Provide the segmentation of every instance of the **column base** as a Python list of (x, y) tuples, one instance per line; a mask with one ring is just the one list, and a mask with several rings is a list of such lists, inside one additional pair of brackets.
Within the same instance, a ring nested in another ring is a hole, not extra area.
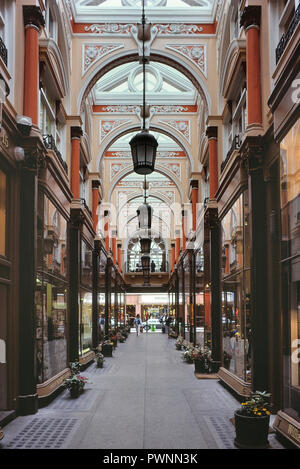
[(37, 413), (38, 409), (38, 394), (36, 393), (37, 394), (23, 396), (19, 396), (18, 399), (18, 414), (22, 416), (29, 415)]
[(245, 132), (245, 137), (256, 137), (264, 134), (264, 129), (261, 123), (254, 123), (248, 125)]

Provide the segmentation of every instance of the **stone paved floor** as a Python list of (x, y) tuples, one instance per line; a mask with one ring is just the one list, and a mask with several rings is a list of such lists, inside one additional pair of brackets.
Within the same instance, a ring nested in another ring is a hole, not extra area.
[[(5, 437), (0, 443), (0, 448), (44, 448), (62, 449), (66, 448), (93, 449), (234, 449), (234, 427), (229, 420), (240, 403), (216, 380), (199, 380), (194, 377), (194, 366), (183, 363), (180, 352), (175, 350), (175, 341), (160, 333), (145, 333), (138, 337), (133, 333), (124, 344), (119, 344), (113, 358), (106, 358), (104, 369), (98, 369), (94, 363), (81, 374), (88, 377), (90, 382), (81, 396), (74, 400), (69, 397), (69, 392), (65, 391), (50, 404), (32, 416), (18, 417), (4, 428)], [(269, 440), (272, 448), (283, 448), (274, 435), (270, 435)]]

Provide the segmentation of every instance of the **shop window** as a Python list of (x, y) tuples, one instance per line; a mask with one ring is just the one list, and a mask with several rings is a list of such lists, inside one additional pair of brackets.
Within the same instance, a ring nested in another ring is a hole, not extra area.
[(67, 240), (67, 223), (65, 219), (47, 196), (40, 189), (38, 197), (37, 242), (37, 273), (35, 299), (36, 329), (37, 382), (41, 383), (49, 379), (64, 369), (67, 363), (67, 338), (66, 323), (68, 287), (67, 280), (66, 246)]
[(86, 286), (90, 288), (92, 288), (92, 250), (82, 239), (81, 246), (81, 283)]
[(299, 253), (300, 241), (300, 184), (299, 180), (300, 168), (300, 161), (299, 157), (300, 147), (300, 120), (298, 120), (280, 144), (281, 162), (281, 243), (282, 287), (284, 332), (284, 375), (286, 380), (284, 388), (285, 390), (285, 405), (290, 411), (294, 417), (300, 419), (300, 326), (300, 257)]
[(222, 221), (222, 313), (223, 335), (224, 365), (234, 374), (246, 381), (251, 382), (251, 309), (250, 282), (249, 249), (247, 245), (249, 238), (249, 228), (248, 219), (249, 215), (248, 202), (248, 191), (247, 191), (239, 197), (225, 216)]
[(5, 173), (0, 169), (0, 255), (1, 255), (5, 256), (6, 252), (6, 229), (7, 207), (7, 178)]
[(88, 292), (84, 290), (81, 291), (80, 306), (80, 326), (79, 330), (80, 336), (79, 340), (80, 348), (79, 352), (81, 356), (82, 355), (90, 351), (92, 347), (92, 292)]

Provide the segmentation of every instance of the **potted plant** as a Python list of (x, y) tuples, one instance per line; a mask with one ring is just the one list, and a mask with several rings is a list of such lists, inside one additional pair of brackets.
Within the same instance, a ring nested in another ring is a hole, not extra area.
[(80, 393), (82, 393), (85, 385), (88, 381), (86, 377), (79, 375), (80, 369), (80, 363), (78, 362), (72, 362), (74, 363), (70, 363), (71, 375), (70, 377), (65, 379), (63, 384), (65, 388), (69, 389), (70, 394), (72, 398), (76, 398), (79, 397)]
[(193, 355), (192, 357), (193, 350), (191, 348), (187, 348), (182, 354), (182, 358), (186, 363), (191, 364), (193, 363)]
[(118, 332), (117, 335), (117, 339), (120, 343), (124, 343), (125, 342), (125, 338), (123, 334), (124, 333)]
[(97, 367), (102, 368), (103, 368), (104, 360), (105, 362), (104, 356), (99, 350), (96, 354), (96, 359)]
[(182, 337), (178, 337), (175, 344), (177, 350), (182, 350), (183, 340), (183, 338)]
[(257, 391), (252, 393), (249, 400), (241, 404), (241, 408), (236, 411), (234, 415), (235, 417), (235, 423), (236, 437), (234, 442), (237, 447), (243, 449), (263, 449), (269, 446), (268, 438), (270, 415), (270, 401), (271, 395), (265, 391), (263, 392)]
[(106, 357), (112, 357), (113, 347), (113, 342), (112, 344), (111, 340), (106, 340), (102, 343), (101, 350), (101, 351), (105, 358)]

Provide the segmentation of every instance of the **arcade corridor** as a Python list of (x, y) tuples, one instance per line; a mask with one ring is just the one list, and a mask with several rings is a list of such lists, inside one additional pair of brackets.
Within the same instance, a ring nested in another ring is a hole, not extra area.
[[(138, 337), (132, 332), (126, 343), (118, 345), (113, 358), (106, 358), (104, 369), (98, 369), (94, 364), (81, 374), (88, 377), (90, 382), (79, 399), (72, 400), (67, 390), (49, 405), (33, 416), (19, 417), (5, 427), (6, 438), (0, 444), (0, 448), (25, 448), (130, 449), (234, 449), (234, 427), (230, 421), (239, 403), (216, 379), (198, 380), (194, 374), (194, 366), (186, 364), (181, 360), (181, 352), (175, 350), (175, 342), (162, 333), (144, 333)], [(274, 434), (269, 434), (270, 448), (282, 448)]]

